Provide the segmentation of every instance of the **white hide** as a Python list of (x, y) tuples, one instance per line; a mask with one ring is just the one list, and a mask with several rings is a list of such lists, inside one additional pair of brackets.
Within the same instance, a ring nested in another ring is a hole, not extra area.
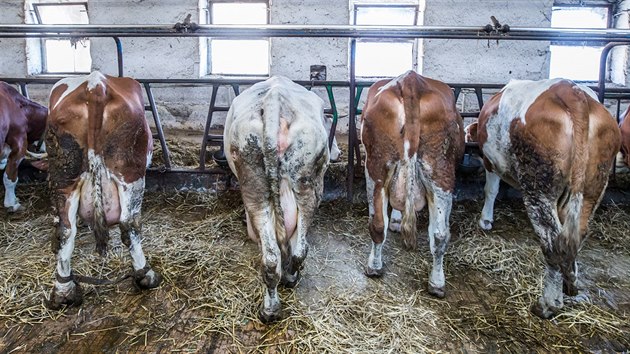
[(406, 71), (406, 72), (391, 80), (384, 85), (379, 88), (378, 91), (375, 96), (377, 96), (383, 91), (391, 87), (395, 86), (400, 82), (401, 82), (403, 78), (407, 76), (411, 73), (413, 73), (413, 71), (411, 70)]
[(499, 190), (500, 184), (500, 180), (499, 176), (492, 172), (486, 171), (486, 179), (484, 191), (485, 195), (483, 208), (479, 222), (480, 227), (484, 230), (491, 230), (493, 221), (493, 210), (495, 201)]
[(67, 86), (62, 94), (55, 103), (53, 107), (49, 107), (52, 111), (66, 96), (74, 91), (78, 87), (87, 81), (87, 86), (88, 90), (92, 89), (103, 82), (106, 79), (104, 75), (97, 71), (95, 71), (90, 74), (86, 76), (69, 77), (59, 80), (53, 87), (50, 92), (53, 92), (55, 88), (64, 84)]
[(399, 232), (401, 231), (402, 215), (401, 211), (400, 211), (396, 209), (392, 209), (392, 210), (390, 218), (389, 229), (390, 231)]
[[(292, 282), (297, 279), (298, 274), (283, 274), (283, 261), (280, 247), (286, 247), (286, 242), (290, 242), (291, 259), (304, 259), (307, 249), (306, 234), (308, 225), (303, 221), (312, 210), (297, 208), (306, 200), (297, 198), (313, 198), (318, 191), (301, 191), (300, 195), (295, 195), (292, 174), (283, 175), (283, 173), (310, 163), (322, 152), (327, 165), (329, 158), (327, 121), (324, 117), (324, 102), (315, 94), (286, 78), (276, 76), (252, 86), (234, 99), (226, 117), (224, 133), (224, 151), (229, 165), (234, 174), (239, 178), (234, 153), (247, 153), (252, 149), (274, 149), (278, 160), (268, 154), (264, 156), (264, 166), (254, 166), (259, 173), (273, 175), (277, 172), (278, 181), (267, 181), (263, 183), (279, 183), (279, 206), (264, 202), (254, 207), (249, 206), (245, 199), (248, 229), (250, 237), (256, 232), (260, 242), (265, 286), (262, 312), (263, 318), (272, 318), (278, 314), (281, 308), (276, 279)], [(282, 239), (283, 230), (276, 230), (276, 214), (278, 206), (282, 209), (286, 239)], [(242, 181), (241, 186), (244, 191), (248, 186), (246, 181)], [(264, 170), (273, 165), (279, 166), (276, 171), (272, 168)], [(270, 176), (261, 175), (262, 180)], [(281, 167), (279, 161), (283, 161)]]
[(383, 241), (377, 245), (373, 240), (371, 251), (368, 260), (368, 265), (369, 269), (377, 270), (381, 270), (383, 265), (382, 260), (382, 248), (386, 241), (389, 225), (389, 220), (387, 211), (389, 202), (385, 189), (385, 188), (381, 189), (382, 209), (384, 226), (383, 231)]
[[(261, 97), (272, 88), (281, 90), (285, 105), (289, 106), (295, 115), (289, 125), (297, 123), (310, 127), (316, 131), (318, 135), (327, 141), (328, 133), (325, 128), (323, 116), (324, 104), (323, 100), (313, 92), (305, 90), (302, 86), (297, 84), (285, 77), (275, 76), (267, 80), (255, 84), (234, 99), (225, 121), (224, 150), (228, 163), (232, 171), (237, 174), (233, 161), (231, 146), (246, 146), (247, 140), (251, 135), (262, 136), (262, 122), (258, 120), (251, 120), (252, 114), (261, 110), (263, 103)], [(289, 145), (292, 137), (288, 137)], [(265, 102), (269, 104), (274, 102)]]
[(17, 177), (15, 181), (11, 181), (8, 177), (6, 171), (3, 174), (3, 182), (5, 190), (4, 203), (4, 207), (8, 209), (13, 212), (19, 210), (20, 204), (15, 194), (15, 189), (18, 181)]
[[(68, 214), (67, 216), (70, 223), (70, 228), (63, 231), (67, 234), (62, 238), (66, 241), (61, 246), (57, 254), (57, 263), (56, 270), (58, 275), (62, 277), (69, 277), (71, 274), (71, 258), (74, 247), (75, 237), (77, 232), (76, 217), (79, 204), (79, 191), (75, 190), (67, 200), (66, 203), (70, 203), (67, 209)], [(60, 290), (63, 285), (56, 281), (55, 287)]]
[(4, 170), (5, 169), (8, 162), (8, 157), (11, 151), (11, 150), (10, 146), (5, 144), (0, 152), (0, 170)]

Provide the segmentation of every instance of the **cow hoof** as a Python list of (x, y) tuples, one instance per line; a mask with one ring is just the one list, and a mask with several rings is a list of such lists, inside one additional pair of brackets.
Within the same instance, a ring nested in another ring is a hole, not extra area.
[(479, 220), (479, 225), (481, 228), (482, 229), (488, 231), (492, 229), (492, 221), (490, 220)]
[(396, 222), (390, 222), (388, 229), (393, 232), (396, 232), (400, 233), (401, 229), (401, 225), (400, 221)]
[(273, 323), (279, 321), (283, 318), (282, 313), (283, 312), (279, 309), (275, 311), (269, 312), (265, 311), (265, 309), (261, 309), (259, 313), (259, 318), (262, 323), (268, 324)]
[(301, 274), (299, 270), (295, 273), (296, 274), (290, 275), (285, 273), (282, 278), (282, 283), (285, 288), (294, 288), (298, 283), (301, 278)]
[(7, 214), (8, 213), (17, 213), (22, 212), (26, 209), (19, 204), (17, 204), (15, 205), (6, 207)]
[(383, 276), (384, 272), (382, 268), (378, 269), (375, 269), (368, 266), (365, 272), (366, 276), (370, 277), (371, 278), (379, 278)]
[(565, 305), (570, 305), (583, 303), (588, 304), (592, 304), (592, 302), (588, 294), (583, 292), (578, 294), (574, 296), (565, 296), (564, 301)]
[(82, 296), (82, 290), (79, 284), (73, 282), (68, 291), (63, 291), (65, 292), (58, 291), (56, 287), (53, 287), (49, 300), (45, 301), (45, 305), (52, 310), (59, 310), (64, 307), (79, 306), (82, 304), (83, 297)]
[(557, 312), (559, 310), (554, 308), (550, 307), (549, 307), (545, 304), (541, 304), (541, 302), (536, 302), (531, 306), (530, 311), (535, 315), (543, 319), (548, 319), (552, 318)]
[(141, 289), (149, 289), (158, 287), (162, 280), (162, 276), (157, 272), (151, 269), (145, 273), (143, 277), (134, 277), (135, 284)]
[(427, 288), (428, 289), (428, 293), (438, 298), (444, 298), (445, 296), (445, 288), (443, 287), (437, 287), (429, 284)]

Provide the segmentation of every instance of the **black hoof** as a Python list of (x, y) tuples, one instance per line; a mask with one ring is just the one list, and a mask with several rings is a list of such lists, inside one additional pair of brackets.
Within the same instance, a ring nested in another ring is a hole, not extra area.
[(45, 302), (46, 307), (52, 310), (59, 310), (65, 307), (80, 306), (82, 303), (83, 298), (82, 295), (82, 290), (79, 284), (76, 282), (74, 288), (68, 293), (64, 295), (58, 293), (54, 287), (51, 292), (50, 299)]
[(140, 277), (134, 277), (134, 281), (137, 287), (141, 289), (150, 289), (158, 287), (162, 281), (162, 277), (159, 273), (152, 270), (149, 270), (144, 276)]
[(438, 298), (444, 298), (445, 296), (445, 291), (444, 287), (437, 287), (430, 285), (428, 285), (428, 293)]
[(578, 287), (574, 285), (576, 284), (574, 283), (570, 283), (565, 281), (564, 283), (563, 281), (563, 293), (568, 296), (572, 296), (573, 297), (578, 295), (579, 291)]
[(365, 275), (371, 278), (378, 278), (382, 277), (384, 273), (383, 268), (379, 269), (375, 269), (370, 267), (367, 267), (365, 273)]
[(295, 275), (291, 276), (283, 276), (281, 281), (283, 286), (286, 288), (293, 288), (298, 284), (300, 279), (301, 279), (301, 272), (297, 271)]
[(261, 309), (259, 313), (259, 318), (262, 323), (267, 324), (273, 323), (282, 320), (283, 316), (282, 317), (282, 312), (279, 310), (271, 313), (267, 313), (264, 309)]
[(557, 311), (551, 308), (543, 308), (543, 306), (539, 303), (541, 302), (536, 302), (531, 306), (530, 311), (535, 315), (543, 319), (549, 319), (553, 317)]

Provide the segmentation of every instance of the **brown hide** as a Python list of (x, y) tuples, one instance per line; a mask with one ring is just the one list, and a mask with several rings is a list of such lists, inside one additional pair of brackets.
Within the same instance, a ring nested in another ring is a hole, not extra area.
[(41, 139), (46, 128), (46, 121), (48, 110), (43, 106), (24, 97), (13, 87), (4, 82), (0, 82), (0, 150), (5, 143), (11, 148), (11, 153), (7, 167), (7, 174), (12, 181), (17, 177), (17, 165), (24, 156), (27, 148), (30, 143)]
[[(562, 307), (562, 301), (554, 273), (562, 273), (562, 293), (571, 296), (577, 295), (577, 281), (576, 256), (587, 235), (587, 224), (603, 195), (613, 159), (620, 146), (620, 133), (615, 121), (605, 107), (596, 100), (583, 88), (568, 80), (557, 80), (540, 92), (528, 106), (521, 107), (521, 100), (528, 86), (515, 87), (509, 94), (503, 91), (493, 96), (480, 112), (478, 130), (479, 145), (485, 156), (493, 155), (483, 160), (487, 169), (521, 190), (525, 206), (535, 231), (540, 240), (543, 253), (547, 264), (542, 296), (531, 310), (540, 317), (548, 318)], [(488, 129), (491, 120), (493, 134), (499, 134), (489, 139)], [(492, 196), (486, 183), (486, 204)], [(506, 115), (525, 111), (525, 117)], [(499, 145), (485, 151), (484, 146), (491, 143)], [(498, 164), (493, 166), (490, 159)], [(528, 85), (522, 82), (515, 85)]]
[[(449, 86), (439, 81), (424, 77), (412, 72), (400, 82), (385, 89), (380, 88), (391, 80), (381, 80), (370, 87), (362, 117), (363, 124), (362, 139), (366, 149), (368, 169), (376, 173), (375, 178), (385, 180), (385, 165), (389, 162), (401, 160), (404, 153), (403, 140), (408, 140), (411, 146), (410, 155), (415, 154), (432, 167), (431, 179), (443, 190), (452, 192), (455, 185), (455, 168), (463, 156), (464, 148), (463, 121), (456, 108), (454, 96)], [(406, 121), (404, 126), (400, 125), (395, 106), (404, 103)]]
[[(57, 137), (70, 136), (82, 151), (85, 159), (88, 149), (93, 149), (95, 154), (103, 157), (106, 167), (123, 178), (125, 182), (132, 182), (144, 176), (147, 164), (147, 153), (152, 150), (152, 140), (150, 131), (144, 115), (144, 101), (140, 85), (135, 79), (114, 77), (105, 75), (104, 83), (105, 87), (98, 85), (90, 92), (87, 88), (87, 83), (83, 83), (70, 93), (58, 105), (57, 102), (67, 87), (64, 83), (51, 91), (50, 104), (51, 109), (49, 123), (51, 129)], [(85, 160), (81, 169), (85, 170)]]

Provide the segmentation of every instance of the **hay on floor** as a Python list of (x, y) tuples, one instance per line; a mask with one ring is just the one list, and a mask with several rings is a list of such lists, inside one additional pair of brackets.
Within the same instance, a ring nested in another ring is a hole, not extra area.
[[(334, 201), (321, 205), (309, 237), (310, 247), (301, 281), (295, 289), (280, 289), (285, 319), (273, 325), (263, 325), (256, 316), (262, 299), (262, 281), (259, 273), (260, 251), (246, 235), (240, 193), (145, 193), (143, 210), (144, 250), (152, 266), (164, 276), (164, 283), (155, 290), (139, 292), (128, 281), (109, 287), (84, 286), (84, 305), (54, 313), (42, 305), (52, 286), (55, 258), (50, 250), (49, 237), (52, 232), (52, 219), (43, 186), (21, 186), (17, 189), (25, 206), (33, 206), (20, 216), (6, 216), (0, 230), (0, 351), (36, 351), (93, 350), (210, 352), (367, 352), (499, 351), (503, 352), (607, 350), (630, 347), (630, 306), (627, 301), (630, 284), (626, 262), (616, 267), (620, 275), (600, 271), (615, 261), (628, 262), (628, 239), (620, 232), (630, 220), (627, 206), (603, 206), (592, 225), (594, 235), (582, 251), (579, 259), (589, 293), (589, 302), (566, 304), (562, 313), (549, 322), (536, 318), (528, 310), (539, 294), (543, 263), (538, 243), (519, 202), (497, 202), (494, 231), (484, 232), (475, 226), (482, 203), (474, 202), (455, 203), (451, 219), (452, 238), (446, 258), (447, 298), (434, 299), (425, 291), (432, 260), (426, 239), (426, 210), (419, 219), (419, 251), (404, 250), (399, 235), (391, 233), (384, 250), (385, 274), (382, 279), (369, 279), (362, 274), (370, 246), (366, 205)], [(72, 268), (80, 274), (114, 279), (130, 271), (130, 258), (116, 230), (112, 228), (109, 253), (102, 259), (95, 254), (93, 238), (85, 225), (78, 234)], [(601, 272), (610, 278), (597, 278)]]

